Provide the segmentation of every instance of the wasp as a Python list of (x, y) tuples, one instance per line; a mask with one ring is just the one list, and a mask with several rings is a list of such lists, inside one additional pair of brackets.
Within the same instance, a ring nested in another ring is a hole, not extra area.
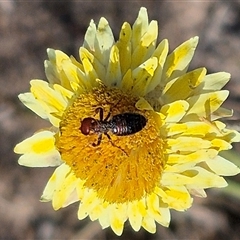
[(81, 123), (80, 130), (84, 135), (89, 135), (91, 131), (92, 132), (96, 134), (98, 134), (98, 138), (97, 143), (94, 143), (91, 145), (95, 147), (101, 144), (102, 136), (103, 134), (107, 136), (107, 137), (111, 142), (113, 144), (109, 135), (108, 132), (110, 132), (118, 136), (124, 136), (133, 134), (138, 132), (142, 130), (145, 126), (147, 122), (147, 119), (142, 115), (137, 113), (133, 113), (129, 112), (115, 115), (110, 119), (111, 112), (110, 114), (110, 111), (106, 117), (107, 118), (103, 118), (103, 109), (100, 107), (96, 109), (96, 113), (100, 112), (99, 113), (99, 120), (96, 119), (91, 117), (84, 118)]

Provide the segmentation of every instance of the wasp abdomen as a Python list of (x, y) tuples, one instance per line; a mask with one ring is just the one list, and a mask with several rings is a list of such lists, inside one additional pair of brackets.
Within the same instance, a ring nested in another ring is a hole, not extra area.
[(145, 126), (147, 122), (147, 120), (144, 116), (137, 113), (123, 113), (125, 114), (120, 114), (113, 116), (113, 118), (111, 120), (112, 125), (113, 125), (111, 129), (114, 134), (119, 136), (123, 136), (133, 134), (143, 129)]

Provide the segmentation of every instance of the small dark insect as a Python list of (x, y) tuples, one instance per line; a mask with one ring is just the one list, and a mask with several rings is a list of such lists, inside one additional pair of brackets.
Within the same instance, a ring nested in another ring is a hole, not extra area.
[(96, 112), (99, 112), (99, 120), (96, 119), (91, 117), (85, 118), (82, 120), (80, 128), (82, 134), (86, 135), (90, 134), (91, 130), (94, 133), (98, 134), (98, 138), (97, 143), (92, 144), (94, 147), (99, 145), (101, 142), (102, 138), (102, 134), (106, 135), (113, 145), (111, 138), (108, 133), (109, 131), (118, 136), (124, 136), (133, 134), (137, 132), (138, 132), (144, 128), (147, 122), (147, 120), (143, 115), (136, 113), (126, 113), (114, 115), (110, 120), (108, 120), (110, 116), (110, 111), (104, 120), (103, 117), (103, 110), (101, 107), (96, 109)]

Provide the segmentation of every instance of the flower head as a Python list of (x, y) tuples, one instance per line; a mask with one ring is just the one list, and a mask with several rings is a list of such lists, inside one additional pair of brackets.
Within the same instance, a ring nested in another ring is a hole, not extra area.
[(168, 49), (168, 41), (164, 40), (157, 45), (158, 26), (156, 20), (149, 23), (146, 8), (141, 8), (138, 16), (132, 27), (127, 23), (123, 24), (119, 35), (119, 39), (115, 42), (111, 29), (105, 17), (100, 19), (98, 26), (92, 21), (86, 33), (83, 46), (79, 48), (80, 61), (58, 50), (48, 49), (48, 59), (45, 63), (45, 69), (48, 82), (37, 80), (31, 80), (31, 92), (19, 95), (20, 101), (41, 117), (48, 120), (53, 126), (48, 130), (42, 130), (15, 146), (15, 152), (22, 155), (19, 159), (19, 164), (32, 167), (58, 166), (45, 187), (41, 201), (52, 201), (53, 208), (57, 210), (79, 200), (78, 218), (82, 219), (89, 216), (92, 221), (98, 219), (103, 228), (110, 226), (117, 235), (121, 235), (125, 224), (128, 219), (135, 232), (142, 227), (153, 234), (156, 229), (155, 221), (166, 227), (170, 221), (170, 209), (181, 211), (188, 209), (192, 204), (192, 195), (206, 197), (204, 189), (214, 187), (225, 187), (227, 183), (222, 176), (239, 174), (239, 168), (219, 155), (220, 151), (231, 149), (231, 143), (240, 141), (240, 133), (230, 130), (218, 119), (231, 115), (231, 111), (220, 106), (228, 96), (228, 91), (220, 89), (228, 82), (230, 75), (224, 72), (207, 75), (204, 67), (187, 72), (189, 64), (193, 56), (198, 41), (197, 37), (192, 38), (182, 44), (169, 54)]

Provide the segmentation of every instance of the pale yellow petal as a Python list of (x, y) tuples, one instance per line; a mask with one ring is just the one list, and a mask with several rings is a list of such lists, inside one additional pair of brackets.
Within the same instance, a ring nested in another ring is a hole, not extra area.
[(227, 117), (232, 117), (233, 115), (233, 110), (231, 109), (227, 109), (223, 107), (219, 107), (216, 111), (215, 110), (211, 116), (211, 120), (213, 120), (211, 121), (216, 120), (220, 118)]
[(104, 211), (103, 209), (102, 213), (99, 218), (99, 222), (103, 229), (109, 227), (110, 225), (110, 220), (111, 208), (111, 204), (110, 206), (107, 202), (106, 204), (109, 205), (104, 207), (103, 205)]
[(198, 43), (198, 37), (194, 37), (185, 42), (178, 47), (167, 57), (163, 72), (164, 73), (162, 77), (164, 82), (167, 82), (171, 80), (182, 75), (187, 71), (190, 61), (191, 61)]
[(191, 195), (203, 198), (206, 198), (207, 196), (206, 192), (202, 189), (198, 188), (194, 188), (192, 189), (188, 188), (188, 190)]
[(73, 64), (82, 71), (84, 70), (83, 67), (83, 66), (75, 57), (71, 55), (70, 58), (72, 64)]
[(213, 92), (208, 93), (204, 93), (200, 95), (196, 95), (188, 99), (188, 102), (190, 106), (188, 111), (186, 115), (183, 120), (184, 121), (195, 120), (200, 118), (198, 117), (205, 117), (207, 120), (210, 115), (210, 114), (217, 110), (226, 99), (228, 97), (229, 93), (227, 90), (225, 90)]
[(193, 93), (196, 87), (203, 81), (204, 77), (206, 74), (206, 69), (204, 68), (199, 68), (187, 73), (183, 75), (178, 78), (174, 79), (167, 83), (162, 93), (161, 101), (165, 103), (169, 103), (178, 100), (182, 100), (186, 99), (190, 96), (194, 94)]
[(142, 223), (143, 216), (147, 215), (146, 214), (146, 209), (145, 202), (143, 200), (139, 200), (139, 201), (130, 202), (128, 205), (128, 210), (127, 214), (128, 214), (129, 221), (132, 227), (135, 231), (139, 231), (141, 227)]
[(86, 33), (85, 34), (83, 46), (91, 52), (94, 52), (95, 50), (96, 33), (96, 26), (93, 20), (91, 20), (88, 28), (87, 29)]
[(72, 97), (73, 96), (73, 92), (68, 90), (68, 89), (65, 88), (58, 84), (54, 84), (53, 87), (54, 90), (61, 94), (65, 101), (68, 102)]
[(68, 79), (72, 89), (73, 89), (74, 92), (78, 92), (83, 93), (86, 89), (84, 85), (84, 79), (79, 78), (79, 76), (78, 72), (81, 71), (77, 66), (72, 63), (68, 61), (67, 61), (63, 64), (62, 69), (62, 70), (65, 74)]
[(235, 165), (231, 162), (220, 156), (218, 156), (212, 160), (208, 161), (206, 161), (206, 163), (212, 171), (219, 175), (226, 176), (232, 176), (237, 174), (240, 173), (240, 169)]
[(78, 211), (78, 219), (80, 220), (84, 219), (95, 206), (96, 205), (96, 201), (97, 197), (96, 192), (93, 191), (89, 189), (85, 189), (83, 198), (81, 198), (81, 202)]
[(144, 98), (140, 98), (136, 103), (135, 105), (137, 109), (141, 110), (145, 110), (154, 111), (152, 107)]
[(74, 191), (76, 187), (77, 181), (77, 179), (74, 173), (72, 171), (65, 175), (65, 178), (62, 179), (61, 184), (59, 180), (59, 184), (58, 186), (56, 185), (52, 200), (52, 204), (54, 209), (56, 210), (61, 208), (65, 206), (69, 203), (69, 198), (70, 196)]
[(63, 163), (62, 162), (61, 157), (58, 151), (57, 150), (54, 150), (39, 154), (31, 153), (27, 153), (21, 156), (18, 161), (19, 165), (22, 165), (28, 167), (47, 167), (58, 166)]
[(240, 132), (239, 132), (235, 130), (224, 129), (224, 135), (223, 139), (226, 141), (230, 143), (235, 142), (240, 142)]
[(49, 59), (44, 62), (45, 69), (45, 73), (47, 77), (49, 82), (52, 84), (59, 84), (66, 88), (67, 89), (71, 90), (71, 87), (69, 82), (67, 78), (63, 72), (62, 71), (63, 62), (71, 62), (71, 60), (66, 54), (61, 51), (48, 48), (47, 51), (47, 52)]
[(205, 76), (202, 82), (198, 87), (194, 89), (194, 95), (198, 95), (203, 91), (218, 91), (222, 89), (230, 79), (231, 75), (229, 73), (223, 72), (220, 72), (211, 74)]
[(143, 7), (141, 7), (136, 20), (133, 25), (132, 30), (132, 41), (133, 51), (136, 49), (139, 44), (140, 41), (143, 35), (147, 30), (149, 22), (148, 23), (148, 18), (147, 9)]
[(147, 231), (151, 233), (155, 233), (156, 231), (156, 224), (154, 219), (148, 215), (146, 215), (143, 219), (142, 224), (143, 228), (147, 230)]
[(104, 213), (103, 203), (102, 199), (97, 198), (96, 197), (94, 201), (95, 203), (92, 208), (89, 212), (89, 216), (92, 221), (99, 219)]
[(131, 54), (132, 50), (131, 38), (132, 36), (132, 31), (131, 27), (129, 23), (125, 22), (122, 26), (119, 36), (119, 39), (116, 45), (119, 50), (119, 58), (121, 69), (122, 75), (124, 75), (127, 71), (131, 70), (130, 69), (132, 58)]
[(21, 102), (28, 108), (34, 112), (39, 116), (44, 119), (48, 119), (48, 112), (47, 114), (46, 109), (42, 108), (42, 106), (39, 102), (33, 95), (32, 93), (25, 93), (23, 94), (19, 94), (18, 96)]
[(165, 137), (170, 137), (175, 135), (184, 133), (187, 129), (187, 125), (184, 123), (170, 123), (168, 124), (164, 124), (161, 129), (161, 135)]
[(193, 172), (197, 170), (198, 174), (192, 177), (192, 181), (189, 185), (188, 183), (188, 187), (193, 188), (194, 186), (198, 186), (200, 188), (210, 188), (215, 187), (219, 188), (226, 187), (227, 185), (227, 183), (224, 178), (210, 172), (200, 167), (196, 167), (183, 174), (185, 174), (191, 176), (196, 173)]
[(163, 174), (161, 181), (161, 183), (165, 186), (172, 186), (173, 181), (176, 186), (178, 186), (185, 185), (191, 189), (197, 186), (199, 188), (221, 187), (226, 187), (227, 185), (226, 181), (221, 177), (204, 169), (200, 167), (194, 167), (189, 170), (182, 173), (167, 173)]
[[(106, 66), (102, 65), (98, 59), (87, 49), (83, 47), (80, 47), (79, 51), (79, 55), (81, 60), (85, 58), (87, 58), (91, 63), (96, 72), (100, 79), (105, 79), (106, 75)], [(79, 70), (84, 71), (84, 69), (81, 69)]]
[(60, 119), (55, 117), (57, 116), (61, 116), (66, 108), (68, 103), (61, 94), (50, 87), (49, 84), (41, 80), (31, 80), (31, 91), (35, 98), (38, 100), (42, 107), (48, 114), (50, 120), (53, 125), (58, 127)]
[(178, 172), (176, 173), (180, 172), (183, 172), (188, 170), (189, 169), (190, 169), (196, 165), (196, 163), (192, 161), (193, 162), (189, 162), (182, 164), (176, 164), (172, 165), (166, 164), (165, 169), (164, 167), (164, 172), (173, 172), (171, 173)]
[(170, 145), (169, 153), (179, 152), (192, 152), (204, 149), (207, 149), (211, 147), (211, 143), (210, 141), (195, 137), (179, 137), (175, 139), (173, 138), (169, 138), (167, 141), (169, 147)]
[(218, 151), (228, 150), (232, 148), (231, 144), (227, 141), (226, 141), (222, 139), (216, 138), (211, 141), (212, 148), (218, 149)]
[(165, 122), (169, 122), (169, 123), (173, 122), (177, 122), (181, 120), (185, 114), (188, 109), (189, 105), (186, 101), (181, 100), (174, 102), (170, 104), (165, 105), (161, 108), (161, 112), (165, 117), (166, 115)]
[(33, 135), (32, 137), (28, 138), (16, 145), (14, 149), (15, 153), (22, 154), (23, 154), (19, 159), (19, 164), (22, 165), (30, 167), (39, 167), (58, 166), (63, 163), (62, 162), (61, 157), (55, 146), (55, 140), (54, 135), (55, 133), (48, 131), (43, 131)]
[(58, 67), (57, 68), (61, 69), (62, 61), (70, 59), (69, 58), (69, 56), (63, 52), (59, 50), (56, 50), (49, 48), (47, 50), (48, 57), (51, 62), (56, 63), (54, 64)]
[(100, 60), (104, 66), (106, 66), (109, 59), (110, 52), (113, 45), (115, 41), (114, 42), (114, 37), (111, 29), (108, 22), (105, 18), (101, 17), (97, 29), (96, 37), (97, 39), (97, 44), (95, 45), (96, 55), (97, 53), (96, 57), (98, 58), (98, 50), (100, 55), (100, 57), (99, 55)]
[(155, 49), (155, 45), (158, 34), (158, 25), (157, 21), (151, 21), (149, 24), (147, 29), (143, 36), (142, 35), (141, 41), (141, 45), (149, 48), (146, 50), (148, 50), (147, 55), (150, 56), (153, 49)]
[(119, 57), (119, 52), (118, 48), (114, 45), (111, 50), (110, 55), (109, 62), (108, 64), (106, 78), (102, 81), (108, 86), (113, 87), (120, 86), (121, 81), (122, 79), (121, 68), (119, 60), (120, 56)]
[(170, 219), (170, 213), (167, 205), (165, 204), (165, 207), (161, 206), (160, 204), (164, 205), (160, 200), (158, 195), (154, 193), (152, 193), (147, 197), (147, 201), (148, 213), (153, 219), (162, 225), (166, 227), (169, 225)]
[(198, 150), (193, 152), (194, 153), (182, 154), (172, 154), (168, 155), (167, 159), (167, 163), (172, 165), (175, 164), (181, 164), (190, 162), (199, 163), (203, 161), (207, 161), (213, 159), (217, 156), (218, 152), (217, 150), (213, 149), (202, 149)]
[(126, 91), (130, 91), (131, 90), (133, 86), (133, 83), (132, 72), (130, 68), (123, 77), (122, 82), (121, 80), (120, 88)]
[(91, 52), (98, 60), (103, 66), (107, 66), (107, 64), (109, 60), (109, 55), (111, 48), (112, 47), (114, 43), (114, 39), (112, 31), (109, 25), (107, 20), (101, 16), (97, 29), (95, 23), (91, 21), (86, 33), (83, 46)]
[(142, 96), (146, 95), (147, 90), (148, 86), (150, 83), (156, 69), (158, 65), (158, 62), (156, 57), (152, 57), (154, 58), (150, 58), (145, 62), (143, 63), (137, 68), (132, 71), (132, 77), (134, 80), (133, 85), (134, 83), (133, 90), (134, 92), (138, 94), (138, 96)]
[[(162, 201), (167, 204), (168, 207), (176, 210), (181, 211), (188, 209), (190, 207), (191, 207), (193, 200), (184, 184), (171, 184), (165, 187), (158, 187), (155, 189), (155, 193), (160, 197), (161, 197)], [(165, 179), (164, 178), (161, 182), (165, 185), (164, 183)], [(172, 179), (172, 181), (173, 183), (175, 179)]]
[(137, 68), (132, 71), (132, 77), (134, 80), (134, 85), (132, 90), (139, 96), (145, 96), (147, 92), (148, 86), (150, 83), (155, 71), (157, 67), (158, 62), (156, 57), (154, 57), (147, 60), (147, 61), (142, 64)]
[(61, 186), (65, 179), (65, 178), (71, 171), (70, 167), (65, 164), (63, 164), (57, 168), (52, 175), (49, 180), (45, 188), (41, 197), (41, 201), (43, 202), (47, 202), (53, 200), (55, 191)]
[(214, 134), (214, 137), (221, 136), (223, 136), (223, 133), (221, 131), (214, 122), (205, 122), (201, 121), (203, 122), (192, 122), (169, 124), (165, 124), (162, 128), (162, 133), (170, 137), (175, 135), (180, 134), (183, 136), (187, 136), (200, 137), (204, 138), (205, 137), (209, 136)]
[(169, 227), (170, 222), (171, 218), (170, 210), (168, 205), (165, 204), (162, 208), (161, 204), (159, 207), (159, 212), (158, 210), (154, 216), (155, 217), (155, 221), (156, 221), (160, 224), (165, 227)]
[(126, 203), (124, 204), (112, 204), (111, 208), (110, 217), (110, 224), (112, 229), (116, 234), (116, 235), (120, 236), (122, 234), (123, 230), (124, 224), (127, 218), (127, 205)]
[(74, 189), (70, 192), (69, 193), (67, 198), (63, 204), (63, 207), (67, 207), (67, 206), (71, 205), (71, 204), (79, 201), (79, 198), (76, 190), (76, 186), (75, 185), (77, 184), (74, 184)]
[[(152, 57), (157, 57), (158, 61), (158, 64), (153, 76), (147, 87), (146, 92), (147, 93), (151, 92), (150, 96), (156, 94), (155, 92), (157, 92), (159, 98), (160, 97), (161, 90), (160, 92), (158, 88), (157, 89), (158, 84), (159, 86), (161, 85), (163, 68), (168, 52), (169, 48), (168, 41), (165, 39), (158, 45), (153, 54)], [(150, 91), (154, 91), (152, 92)]]
[[(81, 75), (83, 75), (83, 79), (85, 79), (85, 86), (88, 86), (89, 91), (95, 84), (96, 80), (98, 77), (98, 75), (89, 59), (84, 57), (84, 58), (81, 59), (83, 64), (84, 69), (84, 73)], [(78, 72), (79, 76), (81, 72), (79, 70)]]
[(158, 33), (158, 26), (156, 21), (151, 21), (146, 32), (143, 35), (140, 41), (134, 50), (132, 54), (132, 57), (131, 68), (134, 69), (139, 66), (142, 62), (146, 61), (153, 53), (155, 49), (156, 41)]

